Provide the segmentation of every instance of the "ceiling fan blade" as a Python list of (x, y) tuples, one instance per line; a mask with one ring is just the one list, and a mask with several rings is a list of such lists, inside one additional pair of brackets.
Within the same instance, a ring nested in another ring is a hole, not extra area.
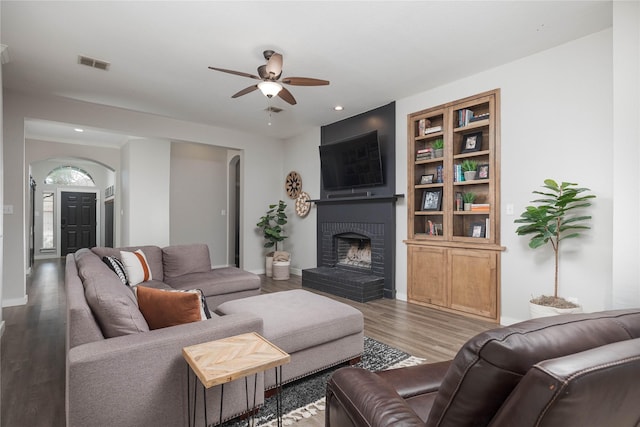
[(258, 85), (252, 85), (254, 86), (250, 86), (238, 92), (232, 96), (232, 98), (236, 98), (244, 95), (254, 91), (258, 89)]
[(329, 85), (330, 83), (329, 81), (325, 80), (311, 78), (301, 77), (287, 77), (282, 79), (282, 83), (298, 86), (314, 86)]
[(282, 55), (277, 53), (273, 53), (268, 60), (266, 66), (266, 70), (269, 75), (274, 78), (278, 78), (282, 71), (282, 66), (283, 60)]
[(284, 87), (279, 91), (278, 96), (288, 103), (292, 105), (296, 105), (296, 101), (292, 94), (285, 88)]
[(213, 67), (209, 66), (208, 68), (212, 70), (214, 70), (231, 74), (246, 77), (255, 79), (259, 80), (263, 80), (260, 77), (250, 74), (242, 72), (231, 70)]

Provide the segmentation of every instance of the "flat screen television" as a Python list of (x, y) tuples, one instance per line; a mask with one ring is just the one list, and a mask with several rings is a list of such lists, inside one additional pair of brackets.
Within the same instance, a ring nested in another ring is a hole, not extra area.
[(341, 190), (362, 187), (378, 186), (384, 184), (381, 153), (377, 130), (333, 143), (319, 146), (323, 187), (325, 191)]

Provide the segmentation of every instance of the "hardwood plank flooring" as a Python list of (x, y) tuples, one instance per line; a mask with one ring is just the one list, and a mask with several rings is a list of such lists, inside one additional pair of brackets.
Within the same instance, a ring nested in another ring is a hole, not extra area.
[[(28, 305), (5, 308), (3, 314), (6, 328), (0, 345), (1, 371), (1, 425), (7, 427), (61, 427), (65, 425), (64, 405), (65, 363), (65, 322), (64, 263), (63, 259), (37, 261), (27, 281)], [(493, 323), (479, 321), (396, 300), (383, 299), (365, 303), (360, 303), (315, 291), (311, 291), (346, 303), (362, 311), (365, 319), (365, 335), (432, 362), (451, 359), (463, 343), (471, 337), (485, 330), (496, 327)], [(261, 275), (263, 292), (267, 293), (301, 288), (301, 277), (292, 275), (288, 281), (276, 281)]]

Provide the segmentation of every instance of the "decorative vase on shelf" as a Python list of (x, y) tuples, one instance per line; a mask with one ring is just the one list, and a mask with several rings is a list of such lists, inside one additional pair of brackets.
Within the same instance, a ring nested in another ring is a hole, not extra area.
[(476, 171), (465, 171), (464, 173), (464, 177), (465, 181), (471, 181), (475, 180), (476, 176)]
[(463, 204), (464, 210), (465, 211), (471, 211), (471, 207), (472, 203), (465, 203)]
[(434, 156), (435, 158), (439, 158), (443, 157), (443, 155), (444, 149), (435, 149), (434, 152)]

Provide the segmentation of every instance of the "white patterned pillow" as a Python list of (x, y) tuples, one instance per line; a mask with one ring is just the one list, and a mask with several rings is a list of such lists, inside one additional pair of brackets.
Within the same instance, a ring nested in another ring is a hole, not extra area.
[(151, 270), (145, 255), (142, 250), (139, 249), (134, 252), (129, 252), (121, 251), (121, 260), (124, 265), (129, 284), (131, 286), (135, 286), (140, 283), (152, 280)]
[(129, 285), (127, 277), (125, 268), (121, 261), (118, 258), (110, 256), (103, 256), (102, 260), (119, 278), (122, 283), (128, 286)]

